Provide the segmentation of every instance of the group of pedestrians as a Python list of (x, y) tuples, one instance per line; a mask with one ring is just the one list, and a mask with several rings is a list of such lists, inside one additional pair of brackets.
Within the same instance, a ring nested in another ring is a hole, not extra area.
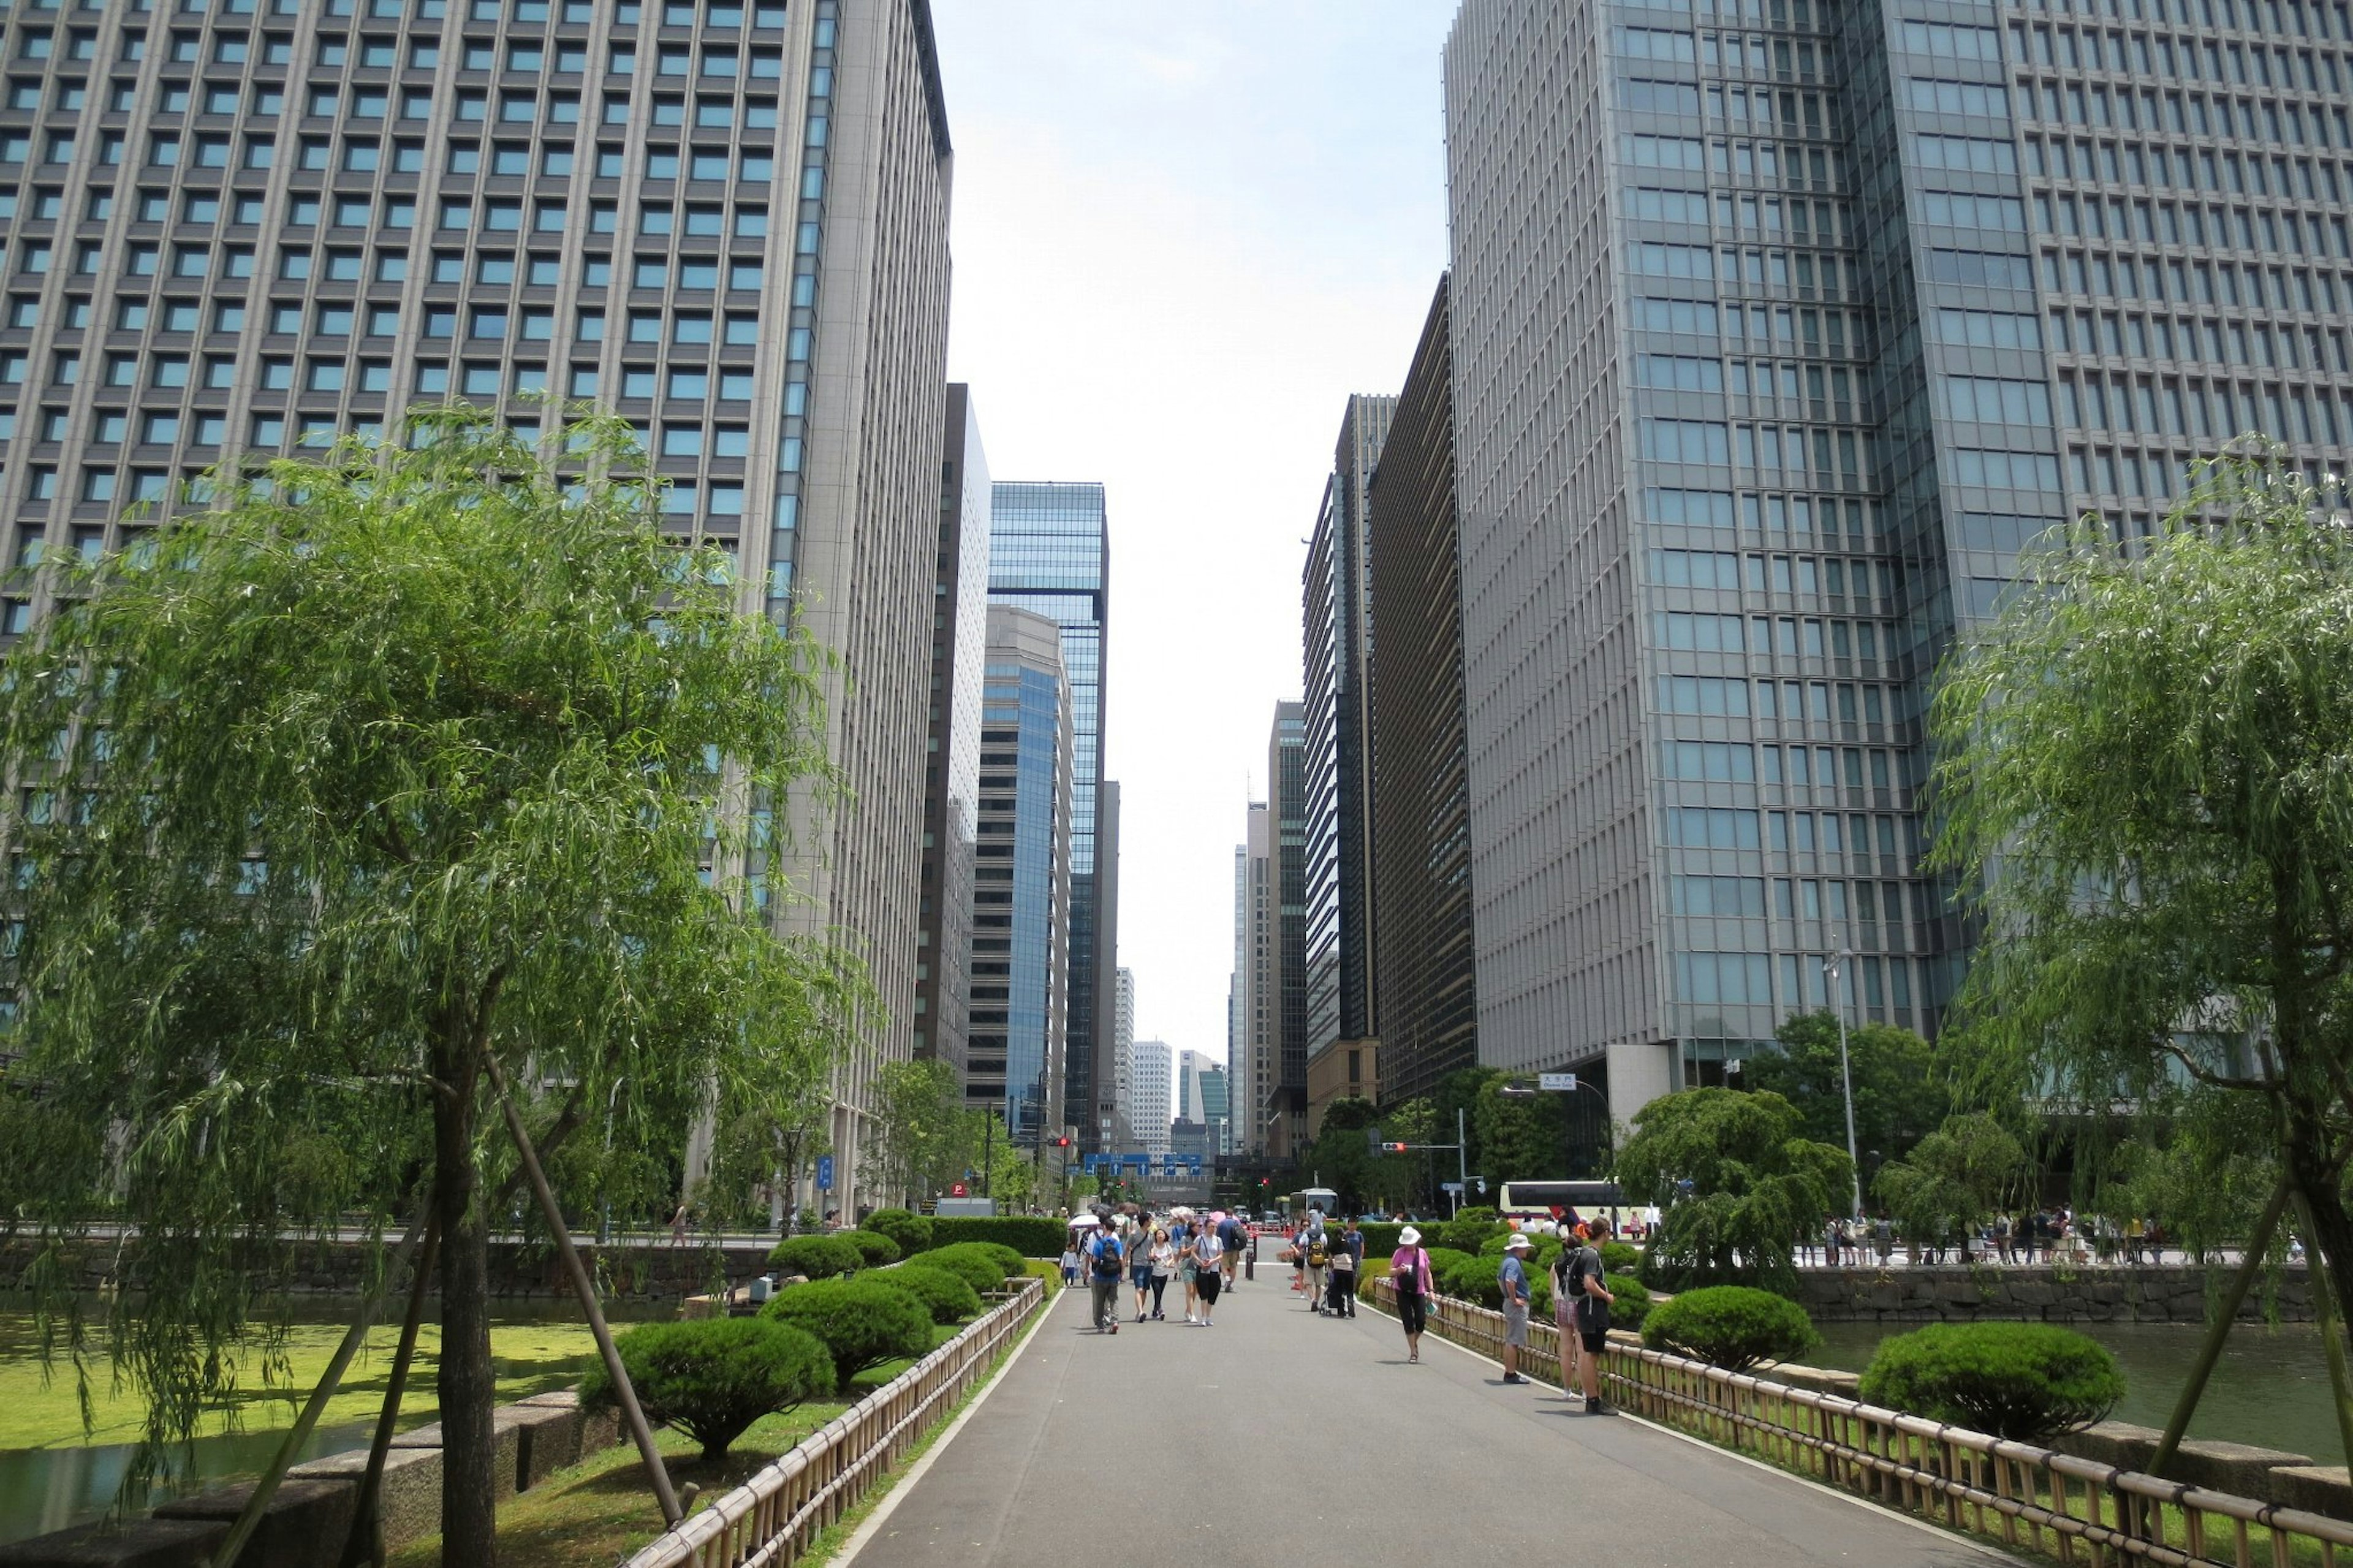
[(1166, 1293), (1172, 1279), (1183, 1285), (1182, 1321), (1189, 1325), (1214, 1326), (1214, 1309), (1223, 1291), (1233, 1285), (1251, 1242), (1247, 1228), (1236, 1215), (1215, 1211), (1205, 1216), (1180, 1205), (1165, 1215), (1101, 1214), (1090, 1234), (1071, 1239), (1061, 1259), (1065, 1282), (1073, 1284), (1083, 1271), (1091, 1287), (1093, 1324), (1099, 1332), (1116, 1334), (1120, 1326), (1119, 1291), (1124, 1281), (1134, 1290), (1134, 1322), (1166, 1321)]
[(1293, 1265), (1292, 1293), (1307, 1297), (1312, 1311), (1337, 1318), (1353, 1318), (1356, 1314), (1357, 1283), (1363, 1264), (1366, 1242), (1356, 1217), (1327, 1223), (1320, 1208), (1311, 1207), (1306, 1216), (1290, 1235), (1283, 1257)]
[(1989, 1222), (1957, 1230), (1948, 1226), (1926, 1237), (1904, 1234), (1886, 1212), (1869, 1218), (1826, 1216), (1819, 1245), (1800, 1244), (1798, 1262), (1810, 1265), (1818, 1257), (1824, 1267), (1892, 1266), (1901, 1246), (1908, 1262), (1935, 1264), (1950, 1253), (1957, 1262), (2019, 1264), (2122, 1260), (2133, 1264), (2162, 1262), (2167, 1238), (2161, 1225), (2136, 1214), (2120, 1222), (2105, 1216), (2079, 1216), (2064, 1205), (1996, 1215)]

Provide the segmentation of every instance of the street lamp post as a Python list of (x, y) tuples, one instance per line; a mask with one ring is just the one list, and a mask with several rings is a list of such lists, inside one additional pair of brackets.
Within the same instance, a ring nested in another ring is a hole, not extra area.
[[(1603, 1100), (1605, 1145), (1609, 1142), (1609, 1098), (1606, 1092), (1597, 1084), (1574, 1073), (1543, 1075), (1551, 1078), (1567, 1077), (1570, 1081), (1566, 1085), (1531, 1088), (1524, 1084), (1507, 1084), (1499, 1089), (1498, 1093), (1510, 1098), (1532, 1098), (1546, 1092), (1575, 1092), (1581, 1089), (1592, 1093)], [(1569, 1163), (1575, 1164), (1575, 1130), (1570, 1127), (1565, 1129), (1568, 1141)]]
[(1860, 1223), (1863, 1211), (1848, 1040), (1845, 1001), (1842, 987), (1843, 962), (1855, 956), (1852, 949), (1841, 948), (1822, 965), (1830, 981), (1838, 1025), (1847, 1139), (1852, 1184), (1852, 1217)]

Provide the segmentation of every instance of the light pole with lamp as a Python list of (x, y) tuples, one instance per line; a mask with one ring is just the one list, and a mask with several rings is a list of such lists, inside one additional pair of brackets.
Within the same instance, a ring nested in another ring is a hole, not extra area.
[[(1574, 1072), (1546, 1072), (1539, 1075), (1538, 1083), (1533, 1087), (1524, 1084), (1508, 1084), (1498, 1089), (1501, 1095), (1512, 1098), (1531, 1098), (1548, 1092), (1572, 1093), (1580, 1090), (1594, 1093), (1603, 1103), (1605, 1146), (1613, 1141), (1609, 1137), (1610, 1128), (1608, 1094), (1598, 1085)], [(1569, 1152), (1574, 1165), (1574, 1128), (1567, 1130), (1572, 1141)]]
[(1843, 963), (1856, 956), (1852, 949), (1841, 948), (1824, 963), (1823, 969), (1830, 981), (1838, 1025), (1847, 1139), (1852, 1184), (1852, 1216), (1858, 1223), (1864, 1217), (1848, 1042), (1845, 999), (1842, 988)]

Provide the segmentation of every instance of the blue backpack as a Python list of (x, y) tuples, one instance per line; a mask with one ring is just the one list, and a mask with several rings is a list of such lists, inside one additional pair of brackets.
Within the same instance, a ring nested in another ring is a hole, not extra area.
[(1092, 1250), (1092, 1269), (1097, 1276), (1115, 1279), (1122, 1271), (1123, 1248), (1117, 1237), (1105, 1232), (1097, 1238)]

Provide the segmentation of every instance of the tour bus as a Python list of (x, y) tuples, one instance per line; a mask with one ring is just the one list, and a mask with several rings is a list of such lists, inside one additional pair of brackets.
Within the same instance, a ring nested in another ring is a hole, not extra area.
[(1501, 1218), (1526, 1226), (1561, 1222), (1572, 1224), (1599, 1215), (1609, 1220), (1614, 1231), (1622, 1231), (1627, 1217), (1640, 1217), (1639, 1210), (1626, 1205), (1616, 1183), (1586, 1179), (1582, 1181), (1514, 1181), (1503, 1183), (1498, 1208)]

